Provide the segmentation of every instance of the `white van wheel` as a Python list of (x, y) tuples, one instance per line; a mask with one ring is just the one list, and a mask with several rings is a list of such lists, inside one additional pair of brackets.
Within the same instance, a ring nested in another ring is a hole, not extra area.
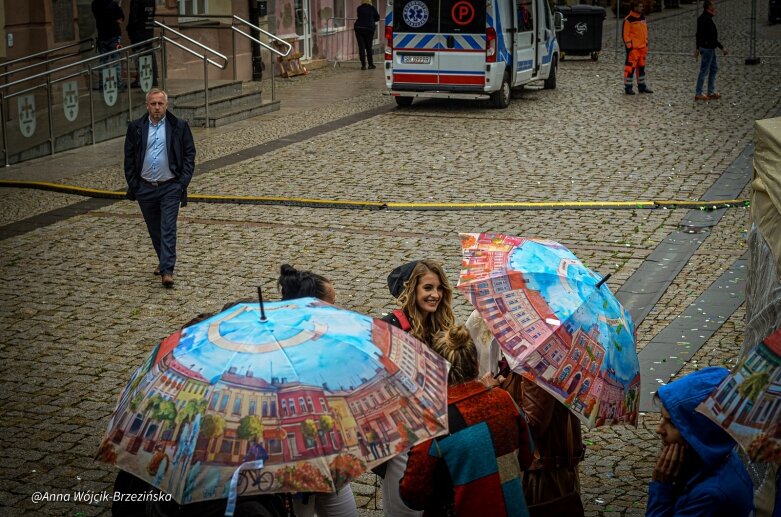
[(551, 66), (548, 78), (544, 80), (544, 89), (556, 89), (556, 81), (558, 61), (558, 56), (554, 55)]
[(503, 78), (502, 83), (499, 90), (491, 94), (491, 101), (494, 108), (500, 109), (504, 109), (508, 107), (511, 99), (511, 90), (509, 82), (509, 77), (506, 73)]
[(396, 103), (398, 107), (410, 107), (413, 102), (413, 97), (395, 96), (394, 98)]

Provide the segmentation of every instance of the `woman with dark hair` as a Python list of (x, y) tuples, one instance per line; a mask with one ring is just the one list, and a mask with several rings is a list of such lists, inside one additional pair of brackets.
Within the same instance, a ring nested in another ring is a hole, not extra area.
[(412, 508), (424, 510), (426, 516), (456, 516), (501, 515), (522, 517), (528, 515), (521, 480), (521, 470), (531, 465), (533, 448), (530, 434), (524, 416), (506, 391), (496, 388), (488, 388), (477, 379), (479, 371), (477, 351), (466, 327), (458, 325), (439, 335), (432, 346), (433, 350), (451, 363), (448, 379), (448, 410), (449, 434), (424, 442), (413, 447), (399, 488), (402, 499)]
[[(334, 493), (309, 493), (296, 495), (293, 499), (293, 508), (297, 517), (311, 517), (315, 515), (319, 517), (358, 517), (357, 508), (350, 484), (349, 483)], [(283, 264), (280, 268), (280, 275), (277, 283), (280, 290), (282, 300), (288, 300), (307, 297), (314, 297), (331, 304), (335, 302), (336, 294), (332, 283), (323, 276), (309, 271), (299, 270), (287, 264)]]
[(331, 282), (321, 275), (308, 271), (300, 271), (287, 264), (282, 264), (280, 268), (280, 275), (277, 282), (282, 300), (288, 300), (306, 297), (314, 297), (331, 304), (335, 302), (336, 296), (334, 288)]

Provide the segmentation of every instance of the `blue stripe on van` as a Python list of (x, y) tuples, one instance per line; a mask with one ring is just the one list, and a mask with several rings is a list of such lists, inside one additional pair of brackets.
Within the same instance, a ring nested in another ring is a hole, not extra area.
[(429, 42), (436, 37), (434, 34), (427, 34), (426, 36), (422, 38), (420, 42), (414, 47), (416, 48), (426, 48)]
[(406, 48), (412, 41), (415, 37), (417, 35), (413, 34), (408, 34), (402, 38), (396, 46), (397, 47), (402, 48)]
[(463, 38), (466, 42), (468, 44), (469, 44), (472, 49), (478, 50), (482, 50), (482, 45), (472, 36), (468, 35), (464, 35)]

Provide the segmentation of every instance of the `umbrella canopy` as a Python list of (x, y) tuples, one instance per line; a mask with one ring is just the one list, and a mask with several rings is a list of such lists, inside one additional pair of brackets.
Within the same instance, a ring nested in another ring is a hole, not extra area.
[(448, 363), (410, 335), (382, 321), (311, 298), (265, 304), (264, 320), (258, 304), (239, 304), (168, 337), (158, 345), (124, 388), (97, 457), (133, 474), (168, 493), (180, 504), (229, 496), (231, 476), (236, 472), (239, 495), (280, 492), (332, 492), (376, 465), (422, 441), (446, 433)]
[(725, 429), (743, 448), (753, 461), (781, 463), (781, 329), (767, 337), (748, 353), (710, 396), (698, 406), (697, 410)]
[(584, 266), (570, 250), (554, 241), (523, 238), (491, 233), (461, 234), (463, 258), (458, 288), (476, 308), (502, 349), (511, 368), (542, 387), (567, 406), (588, 426), (625, 423), (636, 424), (639, 387), (639, 363), (635, 347), (634, 325), (631, 318), (599, 276)]

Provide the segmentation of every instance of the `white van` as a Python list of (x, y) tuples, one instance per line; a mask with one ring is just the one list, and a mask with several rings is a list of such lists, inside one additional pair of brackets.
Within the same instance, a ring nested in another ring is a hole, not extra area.
[(385, 24), (385, 74), (386, 84), (399, 107), (409, 106), (415, 98), (490, 99), (496, 108), (508, 107), (512, 88), (543, 79), (545, 89), (555, 89), (559, 52), (556, 33), (563, 25), (560, 12), (553, 16), (546, 0), (389, 0)]

